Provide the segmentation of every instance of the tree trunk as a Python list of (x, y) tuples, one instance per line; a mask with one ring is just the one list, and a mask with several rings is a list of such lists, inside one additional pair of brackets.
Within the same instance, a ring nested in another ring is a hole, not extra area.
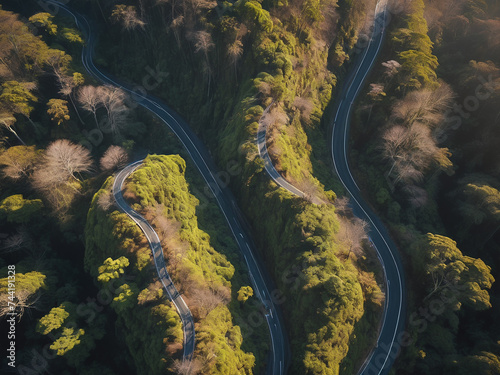
[(21, 139), (17, 133), (12, 127), (8, 127), (8, 128), (16, 137), (25, 147), (26, 145), (26, 143)]
[(84, 123), (75, 104), (72, 98), (72, 96), (70, 93), (69, 98), (73, 106), (73, 108), (74, 108), (78, 118), (81, 124), (85, 124)]

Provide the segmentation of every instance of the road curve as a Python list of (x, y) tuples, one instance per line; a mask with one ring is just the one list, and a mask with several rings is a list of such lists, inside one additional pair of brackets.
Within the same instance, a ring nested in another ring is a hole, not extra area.
[(305, 193), (295, 187), (283, 178), (279, 172), (275, 168), (269, 155), (267, 148), (266, 140), (267, 130), (267, 123), (265, 122), (265, 118), (269, 113), (271, 107), (274, 103), (274, 100), (264, 111), (258, 123), (259, 124), (258, 129), (256, 140), (259, 152), (259, 156), (264, 163), (265, 170), (272, 180), (279, 186), (285, 189), (293, 194), (302, 198), (305, 198)]
[(327, 203), (329, 202), (324, 201), (315, 195), (309, 196), (287, 181), (275, 168), (269, 155), (267, 147), (267, 130), (268, 124), (265, 120), (265, 118), (269, 113), (271, 107), (274, 103), (274, 100), (264, 111), (258, 122), (259, 123), (256, 139), (257, 146), (259, 151), (259, 155), (264, 164), (265, 169), (270, 178), (279, 186), (293, 194), (301, 198), (306, 199), (313, 203), (318, 205)]
[(360, 59), (356, 63), (352, 74), (347, 79), (348, 84), (343, 88), (335, 117), (333, 121), (333, 127), (331, 145), (332, 157), (336, 173), (351, 197), (351, 204), (354, 214), (370, 223), (370, 238), (376, 250), (383, 267), (386, 281), (386, 297), (383, 320), (377, 344), (359, 372), (361, 375), (387, 374), (408, 337), (404, 334), (406, 307), (406, 295), (403, 268), (398, 250), (383, 223), (364, 200), (350, 170), (347, 154), (350, 118), (353, 104), (367, 77), (381, 48), (384, 38), (387, 19), (387, 0), (380, 0), (376, 8), (374, 29), (368, 45)]
[(182, 321), (184, 337), (183, 361), (191, 361), (194, 352), (195, 344), (195, 336), (194, 321), (190, 310), (174, 285), (166, 268), (163, 251), (158, 235), (146, 219), (128, 205), (124, 199), (122, 193), (124, 181), (144, 162), (141, 160), (130, 164), (120, 171), (115, 177), (113, 188), (113, 195), (116, 202), (120, 209), (126, 214), (140, 227), (148, 241), (150, 247), (152, 251), (155, 267), (159, 278), (169, 298), (175, 306)]
[[(116, 86), (131, 94), (132, 98), (155, 115), (174, 132), (182, 143), (213, 194), (232, 232), (248, 268), (250, 277), (255, 294), (262, 304), (266, 311), (265, 316), (271, 340), (272, 358), (268, 364), (268, 374), (277, 375), (282, 375), (287, 372), (290, 360), (290, 352), (288, 340), (285, 330), (281, 310), (269, 290), (275, 291), (272, 281), (262, 265), (254, 255), (255, 246), (249, 234), (250, 231), (232, 193), (227, 186), (219, 177), (219, 171), (205, 146), (182, 118), (159, 99), (152, 95), (143, 93), (145, 89), (134, 90), (129, 85), (122, 83), (116, 78), (103, 73), (94, 65), (93, 58), (94, 44), (96, 40), (92, 28), (86, 18), (60, 2), (53, 0), (38, 1), (42, 5), (50, 4), (70, 14), (85, 37), (86, 41), (82, 53), (82, 62), (88, 73), (105, 84)], [(49, 9), (46, 5), (44, 9)]]

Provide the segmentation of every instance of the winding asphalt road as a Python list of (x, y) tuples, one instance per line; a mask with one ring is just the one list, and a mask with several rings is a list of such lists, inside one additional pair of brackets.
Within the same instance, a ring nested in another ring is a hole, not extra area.
[(158, 235), (146, 219), (128, 205), (124, 199), (122, 193), (124, 182), (142, 163), (141, 160), (128, 165), (115, 176), (113, 187), (113, 195), (116, 202), (122, 211), (126, 213), (141, 229), (146, 237), (151, 248), (155, 265), (159, 279), (173, 304), (175, 305), (182, 322), (184, 336), (183, 357), (184, 361), (190, 361), (193, 356), (195, 345), (195, 333), (193, 317), (189, 309), (184, 300), (175, 287), (166, 268), (163, 251)]
[(282, 314), (278, 305), (269, 290), (276, 291), (271, 279), (255, 256), (255, 246), (250, 236), (250, 231), (232, 193), (227, 186), (219, 177), (219, 172), (207, 149), (182, 118), (159, 99), (149, 94), (143, 94), (143, 90), (135, 90), (110, 75), (104, 74), (93, 63), (93, 52), (96, 39), (92, 28), (86, 18), (70, 9), (62, 3), (52, 0), (40, 0), (39, 4), (47, 11), (51, 10), (49, 4), (58, 9), (62, 9), (73, 17), (78, 27), (85, 36), (86, 42), (82, 52), (82, 62), (87, 72), (103, 83), (121, 88), (127, 92), (142, 106), (154, 114), (175, 133), (184, 146), (209, 187), (222, 211), (236, 241), (248, 268), (250, 277), (255, 294), (262, 304), (265, 310), (265, 317), (269, 330), (271, 340), (272, 356), (268, 364), (268, 374), (277, 375), (284, 375), (289, 367), (290, 353), (288, 340), (284, 327)]
[(317, 205), (327, 203), (315, 195), (314, 194), (308, 195), (287, 181), (276, 169), (273, 164), (267, 149), (267, 133), (268, 123), (264, 120), (269, 113), (270, 109), (274, 103), (273, 102), (265, 109), (258, 123), (259, 124), (256, 139), (259, 155), (264, 164), (265, 170), (272, 180), (279, 186), (293, 194), (301, 198), (306, 199)]
[(371, 39), (361, 58), (357, 61), (352, 75), (348, 77), (347, 84), (342, 91), (341, 97), (333, 123), (331, 150), (336, 173), (351, 196), (351, 206), (356, 216), (370, 223), (370, 239), (375, 248), (384, 269), (386, 284), (386, 297), (383, 321), (377, 344), (360, 371), (362, 375), (384, 374), (388, 373), (400, 349), (408, 338), (404, 332), (406, 308), (406, 295), (403, 268), (398, 250), (383, 223), (364, 200), (358, 187), (351, 173), (347, 158), (348, 146), (350, 117), (353, 104), (367, 77), (380, 51), (384, 39), (388, 13), (387, 6), (387, 0), (380, 0), (376, 6), (375, 23)]
[[(401, 346), (405, 344), (404, 326), (406, 300), (403, 268), (399, 253), (386, 228), (364, 200), (350, 170), (347, 157), (350, 119), (353, 104), (369, 73), (380, 51), (385, 35), (385, 28), (387, 21), (387, 0), (379, 0), (376, 7), (372, 35), (367, 46), (347, 77), (347, 83), (341, 93), (341, 97), (333, 123), (331, 150), (336, 173), (351, 197), (351, 206), (355, 215), (370, 223), (370, 240), (375, 248), (384, 270), (386, 283), (386, 298), (382, 325), (376, 345), (358, 373), (363, 375), (387, 374), (392, 366)], [(264, 163), (266, 172), (279, 186), (300, 197), (304, 198), (305, 194), (285, 180), (274, 167), (267, 151), (266, 140), (267, 125), (264, 120), (270, 109), (272, 103), (265, 110), (259, 122), (257, 137), (257, 144), (260, 156)]]
[(267, 148), (266, 136), (267, 132), (267, 122), (264, 120), (269, 113), (271, 106), (275, 103), (273, 102), (265, 109), (258, 123), (259, 125), (256, 139), (260, 157), (264, 163), (265, 169), (268, 174), (271, 178), (277, 185), (282, 187), (293, 194), (305, 199), (305, 193), (300, 190), (294, 186), (284, 179), (281, 175), (275, 168), (269, 155)]

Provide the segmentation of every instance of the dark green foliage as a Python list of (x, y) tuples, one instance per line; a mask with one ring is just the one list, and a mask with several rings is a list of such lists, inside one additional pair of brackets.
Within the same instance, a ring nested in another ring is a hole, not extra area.
[(37, 332), (50, 338), (51, 342), (50, 347), (57, 355), (65, 358), (70, 366), (75, 367), (80, 367), (89, 356), (95, 345), (95, 341), (100, 339), (105, 335), (104, 326), (106, 319), (104, 315), (101, 315), (95, 319), (85, 321), (82, 316), (78, 311), (78, 306), (69, 302), (63, 302), (60, 306), (52, 308), (49, 313), (41, 318), (38, 322), (36, 329)]
[(412, 251), (412, 257), (414, 268), (416, 274), (426, 274), (426, 295), (424, 300), (428, 299), (433, 295), (440, 292), (444, 289), (454, 288), (460, 292), (454, 296), (451, 304), (456, 303), (453, 307), (459, 309), (461, 304), (465, 304), (474, 309), (483, 310), (491, 307), (489, 295), (486, 289), (490, 289), (494, 280), (490, 269), (482, 260), (464, 256), (456, 246), (456, 242), (447, 237), (431, 234), (427, 234), (414, 244)]
[(427, 87), (435, 86), (437, 78), (435, 71), (438, 65), (437, 57), (432, 54), (432, 48), (433, 44), (427, 34), (427, 24), (424, 18), (424, 0), (416, 0), (411, 3), (409, 15), (403, 21), (404, 26), (393, 33), (392, 40), (393, 44), (398, 56), (401, 67), (398, 73), (399, 89), (403, 91)]
[[(256, 365), (254, 355), (242, 348), (252, 348), (260, 357), (262, 348), (255, 343), (261, 340), (261, 328), (251, 336), (241, 334), (241, 330), (235, 323), (256, 310), (254, 302), (245, 307), (223, 300), (237, 295), (242, 271), (238, 271), (238, 276), (232, 285), (236, 269), (224, 255), (216, 251), (209, 236), (199, 229), (196, 213), (197, 199), (189, 193), (188, 185), (184, 177), (186, 163), (179, 155), (165, 156), (150, 155), (132, 175), (125, 194), (136, 200), (135, 208), (145, 213), (161, 235), (168, 227), (173, 228), (168, 237), (162, 239), (169, 270), (178, 288), (191, 299), (190, 306), (197, 319), (195, 359), (209, 358), (202, 373), (215, 374), (253, 373)], [(127, 326), (126, 341), (137, 368), (144, 368), (144, 373), (164, 373), (172, 363), (172, 357), (163, 355), (161, 347), (165, 339), (168, 351), (176, 352), (182, 340), (182, 334), (179, 317), (171, 304), (165, 300), (167, 296), (152, 277), (156, 274), (150, 269), (150, 249), (142, 243), (143, 236), (132, 221), (115, 211), (106, 213), (96, 205), (100, 196), (107, 193), (107, 185), (93, 199), (93, 207), (88, 215), (86, 263), (92, 274), (97, 275), (99, 281), (106, 283), (117, 280), (112, 306), (120, 318), (118, 324)], [(156, 332), (151, 340), (151, 334), (147, 334), (158, 319), (162, 319), (164, 329)], [(214, 307), (201, 294), (220, 296)], [(179, 260), (170, 259), (178, 249), (187, 247)], [(134, 282), (123, 281), (124, 274), (133, 276)], [(237, 251), (232, 243), (231, 251)], [(112, 257), (105, 259), (106, 254)]]
[[(182, 333), (180, 320), (172, 304), (163, 298), (147, 305), (139, 303), (138, 298), (139, 292), (153, 283), (154, 271), (145, 265), (150, 264), (150, 250), (139, 227), (124, 214), (117, 211), (107, 212), (102, 210), (98, 205), (100, 195), (108, 194), (113, 178), (109, 178), (102, 189), (95, 196), (87, 218), (86, 237), (85, 266), (96, 281), (100, 280), (105, 290), (112, 292), (112, 299), (111, 306), (118, 316), (115, 329), (119, 330), (124, 338), (138, 373), (159, 374), (165, 373), (168, 362), (172, 360), (166, 353), (167, 347), (182, 342)], [(126, 274), (123, 268), (127, 268)]]
[[(338, 226), (333, 208), (318, 207), (296, 199), (272, 185), (262, 168), (254, 141), (259, 119), (265, 107), (274, 99), (278, 110), (284, 112), (291, 124), (277, 123), (276, 164), (280, 171), (302, 184), (315, 195), (334, 198), (334, 193), (324, 194), (323, 184), (330, 189), (340, 184), (332, 182), (328, 148), (320, 121), (337, 81), (336, 76), (326, 69), (329, 45), (336, 44), (345, 56), (352, 51), (366, 9), (360, 2), (344, 1), (339, 5), (341, 14), (338, 28), (334, 2), (309, 1), (298, 4), (240, 1), (232, 5), (224, 4), (225, 14), (219, 18), (213, 10), (194, 11), (181, 5), (157, 6), (158, 12), (145, 11), (141, 18), (146, 22), (144, 36), (138, 33), (124, 38), (118, 27), (109, 28), (109, 36), (99, 50), (103, 62), (118, 75), (139, 82), (144, 74), (140, 68), (146, 64), (157, 63), (161, 72), (170, 72), (155, 91), (172, 106), (185, 115), (214, 150), (220, 166), (236, 165), (242, 173), (229, 180), (258, 236), (258, 244), (266, 254), (266, 260), (281, 291), (288, 296), (284, 306), (288, 314), (293, 345), (294, 371), (298, 373), (326, 370), (335, 373), (346, 354), (350, 335), (364, 310), (363, 292), (357, 278), (359, 273), (350, 263), (339, 260), (340, 246), (336, 245), (334, 233)], [(167, 205), (172, 197), (189, 213), (189, 201), (180, 188), (178, 194), (168, 193), (168, 199), (163, 200), (164, 188), (155, 185), (160, 171), (143, 169), (137, 172), (137, 187), (131, 190), (144, 205), (156, 201)], [(299, 266), (310, 256), (318, 266), (305, 265), (304, 276), (310, 271), (314, 287), (306, 288), (301, 297), (290, 292), (290, 286), (281, 279), (290, 265)], [(142, 54), (129, 54), (130, 50), (153, 44), (163, 48), (148, 48)], [(309, 224), (319, 229), (315, 235), (301, 234)], [(241, 47), (241, 59), (228, 59), (235, 50), (234, 45)], [(182, 233), (190, 221), (181, 215)], [(190, 241), (196, 238), (193, 234), (183, 234), (183, 239)], [(313, 138), (317, 148), (314, 154), (310, 143)], [(309, 302), (307, 294), (321, 297)], [(123, 40), (119, 45), (111, 45), (110, 40)], [(172, 32), (168, 35), (163, 34), (166, 27)], [(316, 171), (322, 171), (320, 183)], [(167, 213), (171, 216), (173, 211), (167, 207)], [(305, 210), (307, 218), (299, 215)], [(153, 187), (144, 188), (146, 182)]]
[(8, 222), (20, 224), (29, 222), (29, 221), (33, 220), (35, 215), (39, 214), (41, 209), (43, 208), (43, 202), (39, 199), (30, 200), (28, 199), (24, 199), (22, 195), (14, 195), (4, 199), (0, 203), (0, 219), (5, 218)]
[[(412, 12), (399, 20), (392, 34), (391, 48), (396, 49), (397, 55), (388, 50), (384, 53), (384, 60), (396, 60), (403, 64), (396, 74), (386, 69), (377, 69), (375, 74), (389, 96), (376, 103), (369, 97), (362, 102), (369, 110), (360, 109), (356, 121), (356, 162), (351, 165), (359, 165), (358, 174), (373, 203), (389, 222), (402, 249), (406, 251), (410, 298), (409, 313), (409, 328), (416, 342), (403, 352), (397, 371), (406, 374), (437, 373), (441, 374), (496, 373), (498, 360), (498, 287), (493, 283), (498, 271), (498, 203), (499, 173), (498, 134), (499, 56), (496, 41), (500, 30), (497, 18), (500, 10), (496, 1), (473, 1), (453, 2), (454, 11), (448, 2), (412, 2)], [(402, 96), (411, 97), (411, 90), (424, 85), (432, 88), (437, 78), (452, 86), (456, 99), (437, 113), (444, 118), (430, 136), (443, 146), (436, 161), (447, 176), (425, 171), (421, 191), (413, 190), (413, 196), (401, 191), (391, 178), (385, 178), (379, 148), (373, 140), (381, 136), (380, 131), (393, 117), (394, 102)], [(412, 201), (418, 194), (426, 200), (416, 207)], [(423, 17), (424, 11), (429, 22), (429, 33)], [(439, 14), (436, 19), (427, 16)], [(441, 234), (423, 235), (428, 232)], [(439, 67), (434, 55), (439, 58)]]

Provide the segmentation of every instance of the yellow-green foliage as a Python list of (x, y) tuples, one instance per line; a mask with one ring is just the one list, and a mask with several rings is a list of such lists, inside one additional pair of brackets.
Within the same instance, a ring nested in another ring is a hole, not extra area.
[[(339, 365), (348, 352), (349, 338), (353, 332), (354, 326), (364, 313), (364, 299), (356, 268), (348, 263), (342, 263), (337, 256), (343, 251), (335, 241), (339, 225), (333, 206), (327, 205), (312, 205), (293, 197), (281, 189), (265, 192), (254, 180), (254, 176), (248, 190), (254, 189), (250, 200), (245, 200), (250, 217), (260, 217), (255, 223), (255, 229), (260, 234), (256, 240), (268, 250), (265, 255), (269, 267), (276, 270), (278, 287), (285, 292), (285, 311), (288, 318), (293, 356), (292, 374), (338, 374)], [(265, 207), (255, 205), (250, 202), (260, 199), (263, 192), (267, 203)]]
[(69, 317), (69, 313), (64, 309), (64, 305), (60, 307), (56, 307), (51, 309), (49, 313), (40, 319), (37, 326), (37, 331), (42, 334), (46, 335), (52, 331), (61, 327), (65, 320), (65, 319)]
[[(295, 374), (320, 373), (324, 370), (334, 373), (345, 354), (353, 326), (363, 312), (363, 298), (356, 271), (336, 258), (335, 232), (338, 225), (333, 207), (313, 206), (276, 187), (264, 172), (254, 139), (263, 109), (274, 100), (292, 120), (287, 130), (285, 124), (277, 142), (286, 156), (279, 161), (289, 174), (300, 180), (304, 178), (315, 186), (322, 186), (311, 177), (321, 163), (314, 159), (310, 144), (314, 140), (320, 143), (319, 153), (327, 154), (324, 131), (320, 128), (320, 120), (336, 85), (337, 76), (326, 69), (330, 44), (339, 57), (333, 65), (337, 68), (342, 65), (354, 44), (364, 5), (351, 0), (338, 1), (339, 17), (333, 15), (338, 2), (308, 0), (301, 4), (278, 0), (260, 2), (240, 0), (233, 4), (227, 2), (223, 4), (225, 15), (213, 18), (210, 11), (200, 11), (198, 29), (210, 32), (214, 47), (206, 53), (192, 54), (184, 46), (184, 31), (189, 35), (189, 26), (157, 40), (164, 47), (154, 49), (162, 68), (171, 73), (158, 91), (159, 95), (188, 118), (217, 150), (218, 163), (223, 168), (236, 160), (243, 172), (231, 179), (232, 187), (250, 220), (259, 246), (264, 250), (267, 265), (279, 287), (288, 296), (283, 306), (288, 319), (294, 362), (292, 370)], [(128, 43), (110, 47), (107, 59), (110, 67), (117, 67), (117, 73), (140, 80), (143, 74), (138, 68), (144, 60), (143, 54), (130, 56)], [(149, 14), (152, 22), (145, 26), (153, 34), (161, 35), (166, 24), (178, 16), (171, 14), (170, 7), (158, 5), (167, 17), (158, 18), (156, 13)], [(292, 267), (298, 267), (300, 290), (291, 291), (286, 276), (292, 276)], [(185, 207), (190, 202), (179, 185), (179, 194), (169, 193), (179, 207)], [(150, 184), (155, 192), (158, 171), (150, 171), (142, 182)], [(242, 46), (241, 59), (227, 59), (229, 47)], [(141, 201), (151, 205), (154, 192), (144, 194), (137, 188), (136, 193)], [(194, 227), (188, 217), (175, 218), (182, 223), (182, 230)], [(185, 232), (182, 237), (190, 243), (200, 235)], [(315, 299), (301, 303), (306, 294), (316, 295)], [(189, 261), (195, 263), (191, 248), (188, 252)], [(150, 41), (138, 38), (137, 47)], [(322, 166), (327, 175), (331, 175), (330, 167)], [(190, 57), (187, 64), (179, 64), (186, 56)], [(121, 30), (112, 28), (117, 38)], [(247, 306), (252, 298), (240, 305)]]
[(102, 282), (107, 282), (111, 279), (115, 279), (121, 276), (124, 272), (124, 268), (129, 267), (129, 260), (123, 256), (115, 260), (111, 259), (113, 258), (108, 258), (104, 261), (103, 265), (98, 268), (99, 275), (97, 279)]
[[(124, 338), (137, 369), (137, 374), (164, 374), (172, 360), (166, 352), (167, 347), (171, 345), (178, 346), (183, 340), (180, 318), (171, 302), (163, 298), (152, 299), (144, 304), (144, 294), (156, 273), (146, 266), (151, 264), (150, 257), (151, 252), (140, 229), (128, 216), (118, 211), (107, 212), (98, 206), (99, 197), (104, 194), (110, 194), (113, 179), (110, 177), (94, 197), (87, 218), (85, 234), (86, 243), (85, 266), (92, 276), (101, 283), (101, 287), (112, 294), (111, 306), (118, 315), (115, 330)], [(140, 291), (144, 291), (139, 301)]]
[(398, 80), (400, 84), (400, 88), (405, 91), (409, 89), (417, 89), (423, 86), (437, 86), (437, 77), (435, 71), (438, 65), (437, 57), (432, 54), (433, 43), (427, 34), (428, 30), (427, 23), (424, 17), (424, 10), (425, 6), (423, 0), (417, 0), (412, 2), (410, 12), (403, 22), (403, 27), (394, 32), (392, 39), (400, 61), (401, 67), (398, 73)]
[(252, 374), (255, 363), (255, 359), (253, 354), (244, 352), (241, 347), (243, 341), (240, 327), (233, 324), (231, 314), (226, 306), (220, 305), (207, 315), (197, 332), (197, 352), (204, 356), (211, 359), (211, 367), (207, 374), (227, 375), (238, 374)]
[[(149, 205), (161, 204), (165, 207), (164, 214), (168, 217), (175, 220), (181, 224), (180, 233), (181, 239), (189, 243), (187, 257), (183, 259), (183, 266), (187, 270), (192, 280), (196, 280), (199, 288), (208, 288), (213, 291), (222, 287), (234, 288), (231, 281), (235, 273), (235, 268), (224, 255), (216, 251), (212, 246), (208, 234), (198, 228), (198, 220), (196, 214), (196, 208), (198, 201), (189, 191), (189, 187), (184, 177), (186, 166), (185, 162), (179, 155), (149, 155), (145, 160), (142, 166), (134, 172), (126, 189), (134, 193), (141, 204), (135, 208), (142, 209)], [(251, 374), (255, 365), (255, 359), (254, 354), (243, 351), (240, 347), (243, 340), (239, 327), (234, 324), (234, 314), (243, 315), (246, 311), (240, 312), (236, 309), (229, 310), (228, 306), (220, 304), (197, 323), (197, 343), (195, 356), (202, 358), (212, 358), (204, 371), (207, 374)], [(236, 252), (240, 250), (233, 248)], [(248, 309), (247, 313), (253, 310)]]
[[(15, 287), (17, 292), (24, 291), (28, 293), (28, 295), (32, 295), (41, 289), (45, 289), (47, 276), (37, 271), (31, 271), (33, 272), (21, 273), (19, 272), (15, 274)], [(8, 287), (9, 281), (7, 277), (0, 279), (0, 293), (5, 294), (8, 292)], [(3, 274), (6, 276), (7, 272), (5, 268)]]
[(253, 289), (249, 286), (242, 286), (238, 291), (238, 298), (237, 296), (238, 301), (243, 302), (244, 302), (254, 294)]
[(22, 194), (16, 194), (18, 195), (13, 195), (6, 198), (0, 202), (0, 218), (5, 217), (7, 220), (9, 222), (21, 224), (22, 223), (26, 223), (32, 219), (33, 215), (37, 214), (43, 207), (43, 202), (39, 199), (35, 199), (31, 200), (27, 199), (24, 199)]
[[(86, 266), (92, 275), (105, 284), (113, 282), (115, 287), (112, 306), (120, 318), (118, 324), (127, 331), (125, 339), (138, 371), (149, 374), (165, 373), (172, 360), (164, 351), (165, 343), (182, 343), (183, 337), (179, 317), (161, 288), (155, 287), (151, 280), (155, 273), (150, 267), (139, 267), (138, 255), (146, 248), (143, 236), (132, 221), (117, 211), (107, 213), (98, 207), (99, 195), (108, 193), (113, 180), (109, 179), (94, 198), (87, 222), (86, 235)], [(142, 212), (148, 207), (162, 205), (166, 217), (180, 223), (179, 235), (181, 240), (188, 245), (186, 257), (182, 261), (182, 266), (196, 283), (196, 288), (207, 288), (211, 290), (230, 289), (235, 296), (240, 285), (231, 285), (235, 274), (235, 268), (224, 255), (216, 251), (211, 244), (209, 235), (198, 228), (196, 209), (198, 201), (190, 192), (184, 176), (186, 165), (183, 159), (176, 155), (167, 156), (149, 155), (141, 166), (133, 173), (127, 183), (127, 194), (135, 197), (137, 202), (133, 208)], [(196, 337), (197, 341), (195, 358), (208, 358), (203, 374), (252, 374), (255, 368), (255, 355), (241, 348), (244, 339), (240, 329), (234, 322), (236, 316), (239, 320), (255, 307), (240, 307), (238, 303), (220, 304), (196, 322)], [(256, 346), (249, 340), (244, 347), (251, 348)], [(133, 281), (124, 280), (127, 275), (135, 277)], [(251, 340), (263, 340), (258, 335)], [(127, 268), (127, 258), (131, 263)], [(151, 335), (152, 328), (156, 334)]]
[[(54, 307), (44, 316), (39, 320), (36, 327), (36, 331), (41, 334), (46, 336), (51, 342), (50, 349), (54, 350), (58, 356), (63, 356), (69, 365), (73, 367), (80, 367), (95, 346), (95, 341), (101, 339), (105, 334), (105, 324), (106, 318), (104, 314), (99, 315), (91, 319), (86, 319), (81, 313), (78, 306), (70, 302), (63, 302), (60, 306)], [(79, 328), (85, 325), (85, 329)]]
[(58, 356), (62, 356), (63, 355), (72, 349), (81, 342), (80, 337), (84, 335), (85, 331), (82, 329), (75, 330), (74, 328), (63, 328), (61, 335), (58, 339), (51, 344), (50, 349), (55, 350)]
[(182, 240), (189, 242), (190, 248), (185, 264), (189, 269), (193, 279), (204, 280), (215, 288), (221, 285), (230, 286), (229, 281), (234, 274), (234, 266), (221, 254), (215, 251), (211, 245), (209, 235), (198, 228), (198, 221), (196, 215), (196, 207), (199, 202), (188, 190), (188, 185), (184, 177), (186, 165), (184, 160), (178, 155), (169, 156), (149, 155), (143, 165), (133, 173), (128, 187), (137, 197), (141, 203), (142, 208), (159, 203), (165, 205), (165, 215), (181, 223), (180, 235)]
[(457, 247), (457, 243), (451, 239), (444, 236), (428, 233), (414, 241), (411, 252), (415, 274), (423, 275), (422, 282), (428, 297), (451, 287), (458, 291), (448, 303), (455, 304), (455, 308), (459, 309), (462, 303), (476, 310), (483, 310), (491, 307), (490, 298), (488, 291), (495, 280), (491, 274), (491, 268), (480, 259), (463, 255)]
[(279, 137), (276, 146), (280, 153), (278, 161), (281, 166), (281, 170), (287, 178), (291, 178), (297, 181), (301, 181), (304, 177), (309, 175), (312, 170), (312, 164), (310, 159), (311, 147), (307, 141), (307, 137), (299, 121), (299, 118), (295, 113), (293, 119), (289, 126), (283, 127), (279, 130)]

